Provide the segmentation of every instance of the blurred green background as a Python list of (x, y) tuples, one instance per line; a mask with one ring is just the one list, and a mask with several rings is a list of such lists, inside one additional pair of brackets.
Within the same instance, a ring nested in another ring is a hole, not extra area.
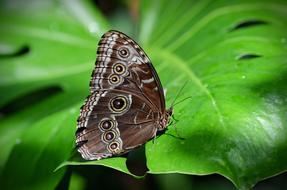
[[(94, 0), (77, 1), (73, 0), (1, 0), (0, 13), (0, 164), (0, 189), (164, 189), (192, 189), (196, 190), (219, 189), (249, 189), (253, 187), (257, 190), (272, 189), (276, 190), (287, 189), (286, 175), (287, 163), (287, 74), (287, 0), (266, 1), (262, 0), (181, 0), (177, 1), (161, 0), (120, 0), (116, 1)], [(143, 48), (149, 56), (158, 72), (166, 92), (166, 101), (169, 106), (182, 84), (188, 82), (179, 99), (193, 97), (175, 107), (175, 116), (179, 121), (176, 126), (178, 133), (186, 139), (184, 141), (171, 137), (178, 134), (171, 125), (166, 132), (173, 135), (162, 135), (154, 142), (148, 142), (132, 159), (131, 168), (126, 166), (126, 158), (113, 158), (89, 162), (72, 158), (74, 147), (76, 123), (80, 108), (89, 92), (88, 85), (96, 57), (97, 44), (102, 34), (111, 29), (119, 30), (134, 38)], [(142, 169), (145, 162), (149, 172), (144, 178), (137, 178), (135, 171)]]

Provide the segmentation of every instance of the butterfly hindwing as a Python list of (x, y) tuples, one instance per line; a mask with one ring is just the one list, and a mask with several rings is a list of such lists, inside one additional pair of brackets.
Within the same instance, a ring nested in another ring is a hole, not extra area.
[[(103, 94), (99, 93), (91, 95), (82, 110), (91, 110), (83, 117), (89, 119), (83, 123), (84, 119), (78, 119), (78, 122), (87, 124), (81, 128), (84, 129), (77, 132), (77, 138), (76, 143), (79, 145), (78, 150), (85, 159), (100, 159), (104, 155), (110, 156), (124, 153), (142, 144), (151, 138), (156, 134), (156, 130), (154, 120), (154, 113), (147, 103), (142, 100), (139, 96), (125, 92), (120, 93), (115, 90), (102, 91)], [(111, 145), (116, 142), (115, 146)]]

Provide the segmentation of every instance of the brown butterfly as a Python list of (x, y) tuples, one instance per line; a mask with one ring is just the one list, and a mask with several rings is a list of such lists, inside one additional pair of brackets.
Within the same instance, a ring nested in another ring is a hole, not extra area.
[(143, 144), (156, 136), (157, 132), (166, 129), (173, 111), (173, 108), (165, 109), (165, 100), (162, 86), (159, 78), (149, 58), (138, 44), (128, 36), (118, 31), (111, 30), (105, 33), (102, 37), (98, 45), (96, 65), (90, 83), (90, 89), (91, 95), (89, 95), (81, 109), (80, 115), (77, 121), (76, 143), (78, 151), (85, 160), (96, 160), (126, 153)]

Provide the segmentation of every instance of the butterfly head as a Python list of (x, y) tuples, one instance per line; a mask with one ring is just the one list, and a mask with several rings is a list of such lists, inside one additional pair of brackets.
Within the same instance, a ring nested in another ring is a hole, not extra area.
[(168, 125), (170, 121), (171, 117), (173, 113), (173, 107), (168, 108), (170, 109), (165, 110), (165, 115), (164, 113), (162, 118), (161, 118), (159, 130), (161, 130), (165, 129)]
[(170, 118), (173, 114), (173, 107), (170, 107), (170, 108), (166, 110), (166, 117), (170, 119)]

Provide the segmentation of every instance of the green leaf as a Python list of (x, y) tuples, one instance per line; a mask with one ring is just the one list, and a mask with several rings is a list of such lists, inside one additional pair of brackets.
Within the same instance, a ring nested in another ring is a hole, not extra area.
[[(287, 131), (287, 89), (286, 85), (287, 61), (287, 19), (287, 1), (234, 0), (170, 1), (165, 0), (153, 1), (145, 1), (141, 2), (141, 20), (138, 40), (152, 60), (159, 74), (166, 92), (167, 105), (170, 105), (180, 88), (187, 82), (176, 103), (189, 96), (193, 97), (175, 105), (174, 117), (179, 121), (168, 127), (167, 133), (146, 144), (147, 165), (151, 174), (176, 173), (200, 175), (218, 173), (231, 180), (238, 189), (249, 189), (259, 181), (286, 171)], [(38, 189), (54, 189), (64, 174), (64, 169), (54, 170), (65, 165), (104, 165), (132, 175), (126, 167), (124, 158), (111, 158), (98, 161), (82, 162), (69, 160), (70, 155), (74, 148), (74, 135), (79, 108), (88, 94), (88, 85), (95, 59), (97, 41), (104, 32), (110, 28), (108, 22), (89, 1), (34, 1), (30, 3), (19, 1), (2, 1), (0, 15), (0, 106), (5, 112), (1, 119), (0, 134), (1, 155), (0, 160), (1, 185), (7, 189), (17, 188)], [(172, 136), (181, 136), (183, 140)]]
[(1, 1), (0, 22), (0, 89), (1, 93), (0, 97), (1, 115), (0, 139), (1, 151), (0, 162), (1, 184), (4, 189), (54, 189), (64, 174), (64, 170), (54, 173), (54, 169), (61, 163), (69, 158), (74, 146), (74, 133), (76, 129), (76, 121), (83, 99), (87, 96), (88, 84), (96, 53), (96, 44), (103, 32), (107, 30), (108, 24), (98, 11), (87, 1), (76, 2), (52, 1), (35, 1), (31, 2), (13, 1)]
[(104, 159), (96, 161), (87, 161), (83, 162), (75, 161), (67, 161), (60, 164), (56, 169), (56, 171), (60, 170), (62, 167), (70, 165), (97, 165), (106, 166), (117, 170), (127, 174), (131, 175), (136, 178), (140, 178), (142, 177), (133, 174), (127, 169), (126, 164), (126, 158), (120, 157), (116, 157), (114, 158)]
[[(75, 122), (74, 121), (78, 115), (77, 111), (78, 106), (75, 107), (77, 108), (60, 111), (44, 118), (33, 124), (22, 133), (21, 137), (17, 139), (12, 151), (3, 171), (2, 175), (7, 176), (1, 184), (4, 189), (16, 189), (20, 187), (25, 187), (28, 189), (51, 189), (55, 188), (63, 174), (63, 171), (55, 173), (50, 168), (56, 168), (64, 159), (69, 157), (74, 143), (72, 138), (74, 134), (73, 128), (71, 127), (67, 128), (67, 126), (73, 126)], [(17, 184), (15, 181), (15, 172), (17, 172)]]
[(146, 31), (147, 20), (142, 21), (142, 30), (151, 35), (146, 39), (147, 52), (151, 57), (156, 66), (167, 92), (167, 101), (171, 102), (176, 93), (184, 82), (188, 81), (181, 98), (192, 96), (191, 100), (187, 100), (175, 107), (175, 117), (178, 121), (175, 126), (169, 126), (167, 133), (178, 134), (186, 140), (180, 140), (167, 135), (160, 136), (155, 143), (149, 142), (146, 147), (146, 151), (149, 173), (180, 173), (201, 175), (206, 174), (218, 173), (228, 178), (240, 189), (248, 189), (260, 180), (286, 171), (287, 130), (286, 107), (287, 97), (286, 79), (287, 69), (287, 46), (286, 42), (287, 12), (287, 3), (278, 1), (270, 3), (259, 1), (179, 1), (174, 2), (160, 1), (145, 1), (143, 8), (143, 17), (149, 19), (150, 15), (155, 15), (152, 26)]

